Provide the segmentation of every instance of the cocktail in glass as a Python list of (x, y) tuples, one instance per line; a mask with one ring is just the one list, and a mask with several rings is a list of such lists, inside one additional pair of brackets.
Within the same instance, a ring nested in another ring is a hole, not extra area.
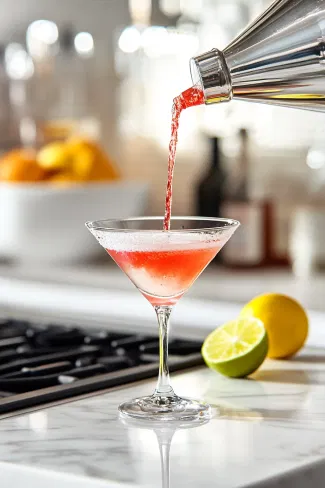
[(86, 226), (144, 296), (153, 306), (157, 316), (159, 328), (160, 358), (158, 383), (153, 395), (131, 400), (119, 406), (120, 413), (125, 416), (156, 420), (174, 420), (178, 421), (202, 419), (210, 416), (210, 406), (193, 400), (177, 397), (170, 383), (168, 364), (168, 327), (172, 308), (188, 289), (225, 244), (240, 224), (235, 220), (216, 218), (172, 217), (170, 231), (163, 231), (163, 217), (152, 217), (120, 220), (107, 220), (87, 222)]

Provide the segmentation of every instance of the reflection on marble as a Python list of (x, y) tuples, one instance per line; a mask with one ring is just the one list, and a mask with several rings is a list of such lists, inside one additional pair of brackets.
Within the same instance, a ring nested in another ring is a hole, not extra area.
[[(192, 429), (179, 429), (173, 435), (170, 451), (170, 487), (202, 488), (214, 486), (221, 488), (237, 488), (261, 486), (272, 488), (311, 488), (324, 486), (325, 467), (325, 362), (319, 361), (317, 350), (307, 350), (301, 356), (291, 361), (267, 361), (261, 370), (248, 380), (231, 380), (205, 369), (173, 375), (173, 383), (179, 394), (208, 401), (216, 407), (216, 415), (208, 424)], [(131, 397), (146, 394), (152, 390), (156, 381), (152, 380), (111, 392), (24, 415), (0, 420), (0, 461), (86, 476), (106, 481), (128, 483), (139, 488), (159, 487), (161, 483), (161, 466), (160, 453), (155, 432), (123, 425), (118, 419), (117, 405)], [(306, 465), (294, 485), (294, 472), (303, 465)], [(313, 484), (301, 482), (306, 479), (307, 473)], [(266, 480), (286, 474), (286, 478), (274, 478), (272, 482)]]
[[(120, 416), (120, 421), (129, 428), (129, 432), (131, 443), (134, 436), (134, 429), (138, 429), (153, 432), (156, 436), (159, 448), (161, 469), (161, 488), (170, 488), (170, 452), (172, 440), (176, 432), (180, 430), (185, 430), (197, 428), (208, 423), (210, 419), (197, 419), (194, 421), (188, 422), (175, 421), (171, 422), (161, 421), (150, 421), (132, 419), (124, 416)], [(137, 448), (138, 442), (135, 435), (135, 449)]]

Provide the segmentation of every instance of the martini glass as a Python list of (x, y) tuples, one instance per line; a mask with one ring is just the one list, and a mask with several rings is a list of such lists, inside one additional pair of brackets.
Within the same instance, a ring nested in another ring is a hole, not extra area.
[(147, 218), (133, 218), (121, 220), (106, 220), (87, 222), (86, 226), (117, 264), (154, 308), (157, 316), (159, 328), (160, 357), (158, 382), (153, 395), (134, 399), (119, 406), (120, 413), (124, 416), (149, 420), (182, 421), (191, 421), (210, 417), (210, 405), (193, 400), (182, 398), (176, 395), (170, 383), (168, 363), (168, 340), (169, 320), (173, 307), (225, 244), (240, 224), (236, 220), (216, 218), (171, 217), (171, 230), (163, 231), (163, 217), (149, 217)]

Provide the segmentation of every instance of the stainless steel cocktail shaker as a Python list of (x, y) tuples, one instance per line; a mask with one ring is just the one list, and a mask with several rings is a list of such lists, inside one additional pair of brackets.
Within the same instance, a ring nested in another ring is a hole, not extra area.
[(325, 111), (325, 0), (276, 0), (268, 9), (249, 26), (224, 50), (213, 49), (191, 60), (191, 76), (194, 84), (200, 84), (204, 92), (206, 104), (237, 99), (319, 111)]

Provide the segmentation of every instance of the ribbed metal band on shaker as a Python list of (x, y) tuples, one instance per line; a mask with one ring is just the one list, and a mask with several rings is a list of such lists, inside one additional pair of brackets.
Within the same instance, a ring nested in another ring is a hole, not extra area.
[(200, 85), (204, 91), (205, 101), (206, 104), (215, 103), (225, 101), (229, 101), (232, 97), (231, 79), (229, 71), (222, 52), (216, 49), (213, 49), (205, 53), (190, 60), (190, 68), (193, 85)]

